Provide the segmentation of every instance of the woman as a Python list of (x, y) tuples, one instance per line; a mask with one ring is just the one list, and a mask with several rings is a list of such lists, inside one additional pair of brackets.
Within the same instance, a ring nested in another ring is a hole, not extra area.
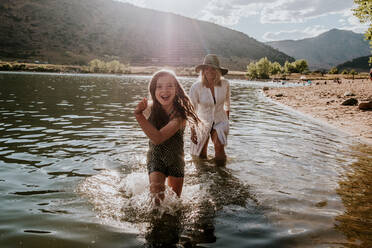
[(210, 136), (214, 145), (216, 161), (226, 161), (226, 156), (224, 147), (227, 145), (227, 137), (229, 129), (230, 95), (230, 91), (229, 82), (221, 77), (226, 74), (227, 74), (228, 70), (221, 67), (217, 55), (213, 54), (208, 54), (204, 59), (203, 64), (199, 65), (195, 68), (196, 72), (200, 72), (200, 79), (192, 85), (189, 95), (192, 103), (194, 106), (199, 118), (203, 121), (204, 125), (197, 134), (195, 129), (191, 128), (192, 139), (194, 143), (191, 143), (191, 154), (203, 158), (207, 158), (207, 152), (209, 137)]

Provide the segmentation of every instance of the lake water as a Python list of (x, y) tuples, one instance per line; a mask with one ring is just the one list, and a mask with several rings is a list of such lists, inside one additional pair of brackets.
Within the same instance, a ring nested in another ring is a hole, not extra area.
[[(263, 86), (286, 87), (278, 84), (231, 80), (232, 102), (230, 136), (226, 150), (228, 158), (225, 168), (217, 166), (210, 160), (194, 160), (186, 154), (186, 168), (185, 183), (181, 199), (176, 199), (169, 193), (162, 208), (150, 209), (148, 193), (148, 180), (145, 163), (148, 140), (141, 131), (132, 114), (137, 102), (145, 96), (150, 76), (82, 75), (21, 73), (0, 73), (0, 247), (221, 247), (372, 247), (372, 148), (358, 143), (342, 132), (267, 99), (262, 92)], [(195, 78), (179, 78), (187, 92)], [(185, 136), (185, 151), (188, 155), (189, 136), (188, 131)], [(210, 145), (209, 154), (214, 154)]]

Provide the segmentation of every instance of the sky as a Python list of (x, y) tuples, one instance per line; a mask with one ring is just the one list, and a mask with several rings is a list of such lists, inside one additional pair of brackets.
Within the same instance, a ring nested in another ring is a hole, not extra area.
[(358, 19), (354, 16), (352, 10), (355, 6), (353, 0), (117, 0), (115, 1), (127, 2), (137, 6), (152, 9), (173, 13), (192, 18), (207, 21), (242, 32), (255, 39), (262, 42), (291, 39), (295, 40), (314, 37), (329, 30), (334, 28), (353, 31), (357, 33), (365, 33), (368, 27), (366, 24), (360, 24)]

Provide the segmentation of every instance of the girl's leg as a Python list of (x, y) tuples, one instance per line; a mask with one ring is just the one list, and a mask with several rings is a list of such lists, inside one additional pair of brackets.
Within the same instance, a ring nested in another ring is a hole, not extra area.
[(158, 206), (160, 203), (160, 201), (164, 199), (165, 183), (166, 177), (163, 173), (155, 171), (156, 172), (151, 172), (149, 176), (150, 190), (151, 193), (154, 197), (155, 195), (155, 202)]
[(226, 156), (224, 148), (224, 146), (220, 141), (218, 138), (217, 132), (213, 129), (211, 134), (213, 143), (214, 143), (215, 155), (215, 159), (221, 161), (226, 160)]
[(180, 197), (182, 190), (184, 179), (183, 177), (178, 177), (168, 176), (168, 186), (170, 186), (177, 195), (179, 197)]
[(199, 156), (201, 158), (207, 158), (207, 151), (208, 147), (209, 137), (208, 137), (203, 147)]

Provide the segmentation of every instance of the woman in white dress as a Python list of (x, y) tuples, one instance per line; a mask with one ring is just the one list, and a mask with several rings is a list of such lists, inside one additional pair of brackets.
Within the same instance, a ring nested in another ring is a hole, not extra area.
[(225, 147), (227, 144), (227, 137), (229, 130), (230, 96), (230, 91), (229, 82), (221, 76), (227, 74), (228, 70), (225, 68), (220, 67), (219, 58), (214, 54), (208, 54), (204, 59), (203, 64), (199, 65), (195, 68), (196, 72), (201, 72), (199, 80), (192, 85), (189, 96), (199, 117), (205, 125), (197, 132), (192, 127), (191, 134), (193, 142), (191, 144), (191, 154), (198, 156), (201, 158), (207, 158), (207, 150), (210, 136), (214, 145), (215, 153), (215, 160), (222, 161), (226, 161)]

